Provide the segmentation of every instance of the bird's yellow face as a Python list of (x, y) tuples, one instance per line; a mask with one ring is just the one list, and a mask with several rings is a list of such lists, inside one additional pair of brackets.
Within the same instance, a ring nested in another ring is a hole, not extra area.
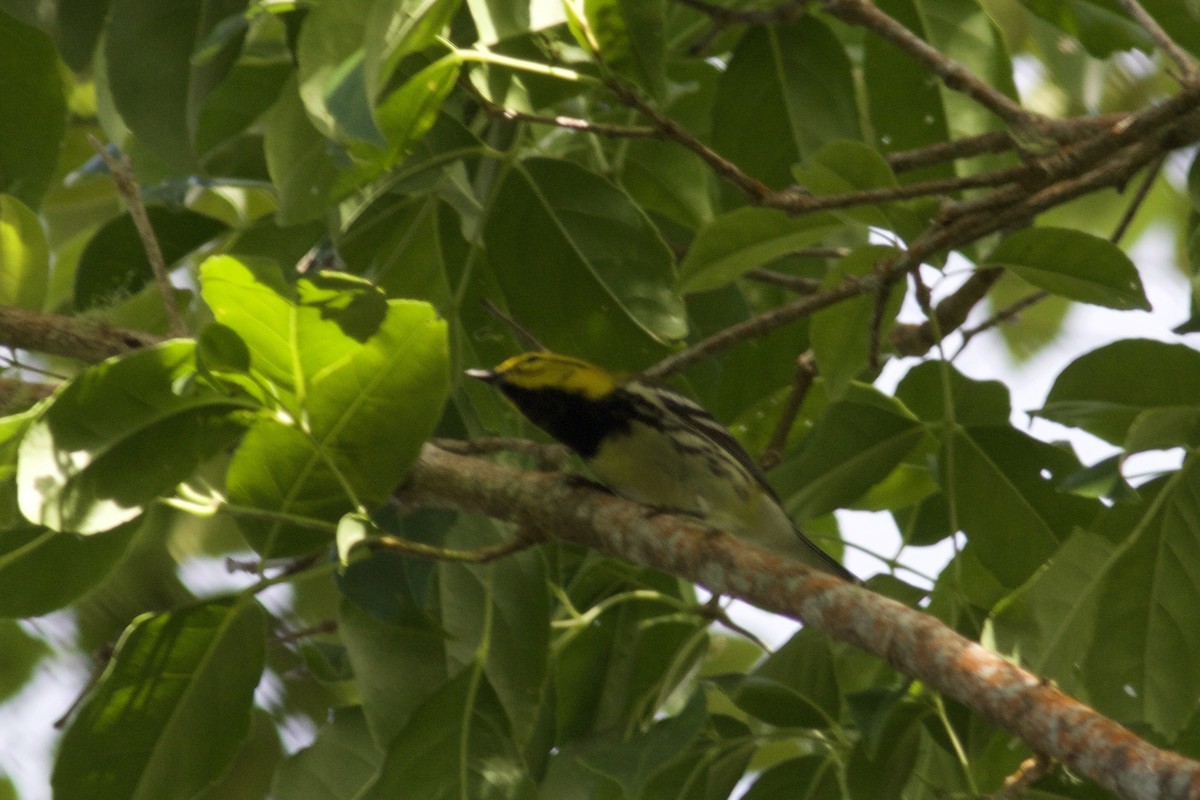
[(492, 370), (468, 370), (467, 375), (483, 380), (528, 390), (550, 388), (577, 393), (588, 400), (597, 400), (607, 395), (620, 385), (616, 376), (601, 368), (582, 360), (547, 352), (528, 352), (508, 359)]

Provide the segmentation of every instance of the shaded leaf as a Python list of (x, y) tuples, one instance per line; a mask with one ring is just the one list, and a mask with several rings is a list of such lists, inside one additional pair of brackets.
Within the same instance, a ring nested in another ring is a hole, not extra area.
[(228, 445), (243, 429), (236, 412), (255, 407), (251, 402), (216, 393), (194, 379), (194, 343), (176, 340), (115, 358), (83, 371), (58, 393), (26, 434), (21, 445), (17, 480), (20, 509), (27, 519), (58, 531), (93, 533), (108, 530), (139, 516), (147, 502), (173, 489), (203, 461)]
[(265, 654), (266, 616), (257, 602), (220, 600), (138, 618), (127, 629), (102, 677), (64, 735), (51, 780), (57, 798), (123, 797), (132, 800), (190, 798), (227, 768), (249, 728), (253, 691), (260, 678)]
[(58, 56), (50, 39), (45, 33), (13, 18), (6, 9), (0, 11), (0, 96), (20, 99), (19, 106), (0, 116), (0, 192), (14, 196), (27, 206), (38, 207), (55, 171), (67, 121), (67, 106)]
[(1155, 408), (1194, 407), (1200, 402), (1200, 353), (1186, 346), (1147, 340), (1129, 339), (1115, 342), (1080, 356), (1059, 374), (1038, 415), (1062, 424), (1082, 428), (1114, 444), (1123, 442), (1135, 420), (1143, 412)]
[(46, 298), (50, 269), (49, 248), (38, 218), (24, 203), (12, 196), (0, 195), (0, 305), (36, 310), (41, 310)]
[(1139, 309), (1149, 311), (1150, 307), (1135, 265), (1123, 251), (1108, 241), (1077, 230), (1042, 227), (1022, 230), (1005, 237), (986, 259), (986, 265), (1005, 267), (1035, 286), (1069, 299), (1122, 310)]

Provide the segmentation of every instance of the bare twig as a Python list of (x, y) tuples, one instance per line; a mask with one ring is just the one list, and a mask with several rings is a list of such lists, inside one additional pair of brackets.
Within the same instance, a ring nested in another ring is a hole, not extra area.
[(1195, 84), (1200, 76), (1197, 63), (1186, 50), (1176, 43), (1173, 39), (1146, 10), (1138, 0), (1117, 0), (1137, 24), (1141, 26), (1176, 65), (1179, 71), (1178, 81), (1184, 85)]
[(952, 294), (941, 301), (933, 311), (932, 316), (920, 324), (896, 326), (890, 336), (890, 343), (898, 354), (908, 356), (921, 356), (941, 339), (962, 326), (970, 312), (986, 295), (1003, 273), (1002, 269), (993, 268), (976, 271)]
[(517, 110), (496, 104), (480, 92), (469, 81), (463, 80), (458, 84), (474, 96), (488, 116), (500, 119), (538, 124), (595, 134), (609, 138), (663, 138), (660, 131), (652, 127), (623, 125), (600, 123), (563, 115), (541, 115)]
[(1036, 291), (998, 311), (990, 317), (974, 327), (963, 329), (962, 338), (955, 356), (963, 351), (971, 339), (983, 332), (998, 326), (1017, 316), (1023, 311), (1050, 296), (1047, 291)]
[(364, 545), (376, 551), (388, 551), (433, 560), (484, 564), (491, 562), (530, 548), (540, 543), (542, 539), (532, 535), (522, 535), (498, 544), (469, 550), (454, 549), (437, 547), (389, 535), (367, 539)]
[(819, 293), (795, 300), (738, 324), (722, 330), (682, 351), (666, 358), (644, 371), (645, 376), (653, 378), (663, 378), (736, 344), (766, 335), (776, 329), (851, 297), (873, 290), (874, 283), (851, 276), (838, 284)]
[(1158, 157), (1155, 163), (1151, 165), (1110, 237), (1110, 241), (1116, 244), (1123, 238), (1136, 215), (1137, 211), (1141, 208), (1161, 170), (1166, 158), (1165, 154)]
[(940, 163), (987, 154), (994, 154), (1013, 150), (1017, 147), (1007, 131), (997, 131), (945, 142), (941, 142), (923, 147), (905, 151), (898, 151), (885, 154), (885, 159), (895, 173), (901, 173)]
[(1010, 125), (1024, 127), (1034, 123), (1035, 117), (1016, 102), (977, 77), (964, 65), (942, 54), (868, 0), (825, 0), (823, 10), (846, 23), (867, 28), (915, 58), (941, 79), (946, 86), (969, 97)]
[(760, 460), (760, 464), (764, 470), (769, 470), (778, 464), (786, 447), (787, 441), (799, 412), (817, 375), (817, 366), (813, 354), (810, 350), (800, 355), (797, 359), (792, 388), (781, 412), (780, 418), (768, 444)]
[(818, 280), (791, 275), (761, 268), (754, 268), (744, 273), (742, 277), (756, 282), (781, 287), (802, 294), (813, 294), (820, 290), (822, 284)]
[(761, 182), (745, 173), (737, 166), (714, 151), (681, 125), (658, 110), (644, 99), (637, 90), (623, 83), (618, 78), (610, 77), (605, 79), (605, 84), (623, 104), (635, 110), (648, 119), (664, 138), (677, 142), (705, 161), (715, 173), (738, 187), (752, 204), (761, 204), (763, 199), (773, 194), (771, 189)]
[(127, 156), (116, 157), (97, 139), (89, 133), (88, 140), (107, 166), (119, 193), (124, 200), (142, 244), (164, 306), (172, 337), (188, 337), (188, 330), (178, 310), (162, 252), (142, 200), (140, 188), (132, 172)]

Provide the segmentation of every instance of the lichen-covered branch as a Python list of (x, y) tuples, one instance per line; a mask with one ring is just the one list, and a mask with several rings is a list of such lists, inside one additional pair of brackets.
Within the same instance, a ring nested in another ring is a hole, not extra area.
[(758, 607), (802, 621), (811, 628), (877, 656), (901, 672), (958, 701), (1017, 736), (1038, 753), (1063, 763), (1076, 773), (1129, 800), (1183, 800), (1200, 796), (1200, 763), (1157, 748), (1047, 682), (956, 633), (937, 620), (894, 601), (681, 518), (645, 514), (645, 507), (564, 480), (561, 475), (523, 471), (426, 447), (401, 492), (402, 501), (411, 505), (452, 509), (513, 522), (528, 535), (562, 538), (697, 582), (717, 593), (738, 597)]

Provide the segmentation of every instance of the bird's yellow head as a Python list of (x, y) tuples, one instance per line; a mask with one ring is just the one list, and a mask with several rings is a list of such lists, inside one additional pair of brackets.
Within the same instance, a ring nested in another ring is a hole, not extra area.
[(585, 361), (548, 352), (527, 352), (508, 359), (492, 370), (476, 369), (467, 370), (466, 375), (503, 387), (508, 386), (523, 390), (554, 389), (578, 394), (590, 400), (597, 400), (609, 394), (624, 382), (619, 376)]

